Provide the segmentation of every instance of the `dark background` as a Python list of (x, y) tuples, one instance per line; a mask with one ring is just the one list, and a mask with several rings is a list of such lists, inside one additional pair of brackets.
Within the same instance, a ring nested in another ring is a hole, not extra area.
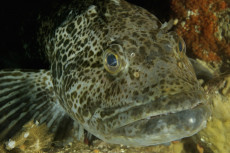
[[(5, 1), (5, 3), (2, 3), (0, 7), (0, 17), (1, 21), (0, 28), (1, 32), (0, 47), (0, 69), (11, 68), (37, 69), (45, 68), (48, 69), (49, 67), (48, 63), (44, 62), (43, 58), (38, 52), (38, 47), (35, 43), (36, 37), (36, 33), (38, 26), (38, 22), (39, 12), (48, 12), (54, 3), (62, 0), (47, 0), (31, 1), (27, 1), (23, 0), (19, 1), (13, 0), (15, 1)], [(126, 0), (129, 2), (140, 6), (145, 8), (156, 15), (162, 22), (168, 21), (169, 17), (170, 5), (170, 0)]]

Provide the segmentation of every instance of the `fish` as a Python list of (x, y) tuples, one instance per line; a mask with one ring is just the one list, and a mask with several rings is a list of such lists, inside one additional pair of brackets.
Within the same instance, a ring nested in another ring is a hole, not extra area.
[[(107, 0), (99, 1), (94, 0), (86, 2), (77, 1), (79, 5), (71, 5), (61, 19), (61, 23), (50, 27), (49, 33), (44, 30), (40, 40), (51, 69), (28, 70), (23, 69), (0, 70), (0, 140), (9, 139), (25, 124), (31, 120), (37, 121), (41, 124), (45, 123), (51, 132), (58, 133), (74, 130), (79, 140), (84, 134), (84, 130), (98, 138), (108, 143), (132, 146), (146, 146), (162, 144), (194, 135), (206, 126), (207, 121), (210, 116), (210, 111), (206, 94), (199, 82), (194, 68), (186, 54), (186, 45), (181, 37), (171, 30), (173, 25), (171, 21), (162, 24), (157, 17), (143, 8), (129, 3), (123, 0)], [(57, 130), (62, 126), (64, 130)]]

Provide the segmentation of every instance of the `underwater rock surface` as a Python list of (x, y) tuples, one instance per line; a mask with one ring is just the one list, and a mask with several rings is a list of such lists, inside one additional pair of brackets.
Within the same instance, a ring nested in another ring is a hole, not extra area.
[(208, 148), (214, 152), (215, 153), (226, 153), (230, 152), (230, 147), (229, 149), (230, 143), (229, 139), (230, 137), (230, 75), (227, 75), (212, 81), (210, 83), (205, 86), (206, 90), (209, 91), (209, 98), (211, 102), (212, 110), (212, 114), (213, 112), (211, 119), (207, 122), (207, 127), (198, 133), (195, 137), (199, 140), (198, 143), (199, 143), (206, 148)]
[(192, 53), (192, 54), (201, 59), (207, 61), (220, 61), (225, 59), (230, 58), (229, 30), (229, 17), (230, 17), (228, 4), (223, 0), (199, 0), (201, 1), (193, 0), (188, 1), (186, 0), (173, 0), (171, 6), (173, 13), (173, 18), (179, 19), (176, 26), (176, 30), (178, 34), (182, 36), (185, 40), (187, 47)]

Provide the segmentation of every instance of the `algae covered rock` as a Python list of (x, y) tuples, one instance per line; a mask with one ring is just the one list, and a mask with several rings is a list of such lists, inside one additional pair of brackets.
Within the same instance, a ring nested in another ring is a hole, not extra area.
[(230, 152), (230, 121), (230, 75), (229, 75), (222, 77), (215, 81), (212, 81), (211, 84), (207, 85), (205, 89), (210, 90), (215, 89), (214, 93), (209, 94), (211, 102), (212, 111), (212, 115), (211, 119), (207, 122), (207, 127), (201, 131), (196, 135), (196, 141), (197, 139), (199, 143), (201, 143), (204, 148), (209, 148), (212, 152), (217, 153), (226, 153)]

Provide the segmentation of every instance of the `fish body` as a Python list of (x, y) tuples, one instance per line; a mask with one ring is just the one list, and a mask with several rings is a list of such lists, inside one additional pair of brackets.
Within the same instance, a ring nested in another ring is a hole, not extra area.
[[(190, 136), (196, 133), (205, 127), (207, 119), (210, 114), (205, 94), (198, 81), (192, 65), (187, 57), (185, 53), (186, 48), (183, 39), (174, 32), (169, 31), (170, 24), (161, 24), (159, 20), (153, 15), (144, 9), (121, 0), (106, 0), (102, 2), (95, 2), (80, 13), (74, 9), (71, 10), (60, 25), (51, 32), (44, 40), (47, 58), (50, 64), (50, 70), (42, 70), (34, 72), (27, 72), (19, 70), (11, 71), (1, 71), (0, 76), (0, 87), (5, 90), (0, 91), (0, 102), (9, 110), (15, 108), (11, 106), (13, 90), (9, 89), (10, 85), (18, 84), (22, 86), (22, 90), (16, 90), (21, 94), (25, 92), (24, 87), (21, 82), (25, 82), (31, 87), (31, 91), (26, 94), (29, 98), (25, 104), (28, 108), (24, 112), (30, 112), (29, 118), (42, 122), (46, 122), (50, 128), (63, 123), (61, 118), (68, 116), (81, 127), (106, 142), (134, 146), (146, 146), (164, 143)], [(4, 131), (5, 118), (0, 124), (0, 128), (3, 131), (0, 137), (4, 137), (9, 133), (9, 129)], [(38, 99), (43, 96), (46, 97), (43, 101)], [(13, 129), (14, 125), (9, 127)], [(4, 82), (8, 79), (8, 83)]]

